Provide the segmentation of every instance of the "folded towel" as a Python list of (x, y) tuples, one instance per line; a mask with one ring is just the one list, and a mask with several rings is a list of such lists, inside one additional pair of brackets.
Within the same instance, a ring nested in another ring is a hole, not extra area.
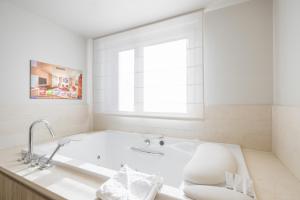
[(103, 184), (101, 186), (96, 193), (97, 197), (103, 200), (154, 200), (156, 195), (159, 191), (163, 183), (163, 179), (161, 177), (154, 175), (150, 175), (135, 171), (130, 168), (125, 164), (115, 175)]

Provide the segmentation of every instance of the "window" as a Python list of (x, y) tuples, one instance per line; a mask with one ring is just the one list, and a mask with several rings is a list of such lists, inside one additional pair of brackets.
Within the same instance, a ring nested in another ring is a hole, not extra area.
[(118, 69), (119, 73), (118, 80), (118, 88), (119, 86), (118, 94), (119, 110), (122, 111), (134, 111), (134, 50), (129, 50), (125, 51), (119, 52), (118, 57)]
[(94, 112), (104, 114), (128, 115), (150, 117), (203, 118), (203, 73), (202, 50), (202, 11), (194, 13), (125, 32), (94, 40)]
[(186, 71), (187, 67), (186, 54), (187, 47), (186, 46), (186, 40), (180, 40), (151, 46), (144, 47), (144, 112), (171, 113), (186, 113), (187, 109), (186, 106), (187, 102), (186, 83)]
[(135, 65), (134, 60), (134, 50), (122, 51), (118, 53), (118, 95), (119, 111), (123, 111), (134, 112), (134, 94), (140, 92), (144, 93), (136, 95), (143, 95), (144, 101), (142, 107), (143, 112), (168, 113), (187, 113), (187, 83), (186, 79), (187, 63), (186, 55), (187, 45), (186, 39), (143, 47), (143, 66), (139, 66), (143, 68), (143, 90), (138, 90), (134, 91), (135, 86), (134, 67)]

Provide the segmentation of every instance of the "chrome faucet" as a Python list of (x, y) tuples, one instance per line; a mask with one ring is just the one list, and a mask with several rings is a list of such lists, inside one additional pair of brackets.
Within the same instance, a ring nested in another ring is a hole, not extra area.
[(36, 124), (40, 123), (44, 123), (46, 127), (49, 131), (53, 139), (54, 135), (52, 128), (50, 126), (49, 122), (47, 120), (41, 119), (39, 120), (37, 120), (33, 122), (30, 126), (29, 131), (29, 136), (28, 151), (25, 157), (25, 162), (23, 163), (27, 164), (32, 162), (33, 160), (33, 128)]

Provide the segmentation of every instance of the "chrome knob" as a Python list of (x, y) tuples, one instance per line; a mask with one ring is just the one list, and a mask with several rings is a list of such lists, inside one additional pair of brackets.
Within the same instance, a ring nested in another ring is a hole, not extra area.
[(150, 139), (145, 139), (144, 142), (148, 145), (152, 144), (151, 143)]

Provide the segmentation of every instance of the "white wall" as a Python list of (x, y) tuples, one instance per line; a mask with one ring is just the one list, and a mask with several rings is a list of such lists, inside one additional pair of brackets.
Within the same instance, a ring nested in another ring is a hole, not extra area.
[[(270, 11), (272, 0), (253, 0), (248, 2), (206, 13), (205, 62), (205, 78), (206, 104), (206, 119), (202, 121), (182, 121), (125, 118), (119, 117), (114, 118), (96, 115), (94, 120), (96, 129), (114, 128), (124, 130), (159, 133), (181, 137), (189, 137), (231, 143), (237, 143), (247, 147), (266, 150), (270, 150), (271, 132), (271, 115), (269, 106), (251, 106), (247, 104), (272, 104), (272, 93), (270, 89), (272, 82), (272, 77), (268, 76), (272, 70), (269, 49), (272, 49), (270, 29), (272, 11)], [(85, 75), (92, 72), (86, 70), (86, 53), (87, 47), (84, 39), (44, 19), (16, 7), (6, 2), (0, 1), (0, 82), (1, 86), (0, 111), (0, 148), (19, 144), (23, 144), (27, 142), (28, 127), (32, 121), (38, 118), (48, 118), (58, 136), (85, 131), (89, 129), (89, 116), (86, 95), (82, 101), (58, 100), (29, 100), (29, 60), (33, 59), (83, 70)], [(45, 139), (49, 137), (42, 132), (36, 138)]]
[(205, 55), (204, 59), (205, 63), (205, 99), (206, 104), (272, 104), (273, 99), (272, 92), (273, 88), (272, 61), (273, 41), (272, 34), (272, 0), (253, 0), (243, 3), (222, 9), (207, 12), (205, 16)]
[(300, 20), (300, 1), (296, 0), (274, 0), (274, 10), (275, 14), (274, 19), (275, 43), (274, 54), (275, 60), (274, 71), (274, 100), (275, 104), (273, 107), (273, 151), (292, 172), (300, 179), (300, 161), (299, 157), (300, 153), (300, 89), (299, 91), (300, 83)]
[[(49, 119), (58, 136), (87, 130), (88, 121), (85, 88), (85, 80), (84, 83), (84, 96), (83, 100), (34, 100), (29, 98), (30, 86), (30, 68), (29, 61), (32, 59), (82, 70), (84, 73), (84, 80), (86, 73), (86, 43), (85, 39), (66, 30), (52, 23), (45, 19), (39, 17), (17, 7), (8, 2), (0, 1), (0, 83), (1, 87), (0, 108), (0, 148), (13, 145), (23, 144), (27, 141), (28, 127), (33, 120), (40, 118), (44, 118)], [(37, 138), (48, 138), (41, 133)]]
[(245, 147), (271, 151), (271, 125), (272, 90), (272, 0), (253, 0), (218, 10), (209, 11), (205, 13), (205, 70), (205, 119), (200, 121), (137, 118), (133, 118), (95, 114), (94, 119), (94, 126), (96, 130), (113, 129), (142, 132), (140, 133), (153, 133), (179, 137), (194, 138), (205, 140), (240, 144)]
[(300, 80), (299, 76), (300, 72), (300, 14), (299, 10), (300, 8), (300, 1), (294, 0), (287, 0), (285, 1), (275, 0), (275, 16), (274, 20), (275, 26), (275, 62), (274, 69), (275, 67), (274, 80), (275, 78), (274, 87), (274, 104), (281, 105), (300, 105), (300, 94), (299, 90)]

